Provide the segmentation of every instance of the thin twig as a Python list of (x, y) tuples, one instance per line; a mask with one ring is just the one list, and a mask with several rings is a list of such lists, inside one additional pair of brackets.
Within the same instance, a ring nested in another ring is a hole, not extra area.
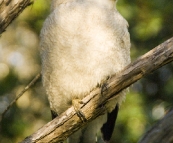
[(38, 73), (28, 85), (19, 93), (16, 97), (7, 107), (1, 115), (0, 120), (0, 122), (6, 113), (11, 107), (11, 105), (12, 107), (14, 103), (28, 90), (31, 86), (35, 84), (38, 79), (40, 78), (41, 74), (42, 73)]

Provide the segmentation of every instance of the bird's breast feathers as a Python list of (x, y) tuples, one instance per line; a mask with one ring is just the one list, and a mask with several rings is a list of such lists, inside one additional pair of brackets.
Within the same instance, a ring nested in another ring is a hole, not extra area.
[(116, 73), (122, 70), (130, 61), (130, 41), (129, 34), (127, 28), (127, 23), (125, 19), (119, 14), (115, 8), (107, 6), (107, 7), (100, 5), (94, 5), (90, 2), (81, 3), (83, 2), (72, 2), (61, 4), (55, 9), (52, 12), (46, 20), (40, 35), (41, 39), (40, 47), (41, 47), (43, 81), (45, 87), (48, 93), (52, 90), (50, 95), (58, 94), (58, 92), (61, 92), (61, 96), (63, 91), (67, 94), (72, 95), (79, 95), (88, 92), (97, 85), (97, 83), (101, 81), (108, 76)]

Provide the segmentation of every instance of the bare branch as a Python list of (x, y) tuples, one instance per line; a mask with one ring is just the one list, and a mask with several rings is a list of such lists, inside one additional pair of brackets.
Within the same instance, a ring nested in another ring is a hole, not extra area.
[[(105, 102), (111, 98), (116, 94), (121, 91), (147, 74), (168, 63), (173, 60), (173, 39), (170, 39), (154, 49), (149, 52), (131, 64), (122, 71), (122, 73), (112, 77), (108, 83), (108, 87), (105, 92), (104, 90), (105, 96), (100, 99), (100, 89), (97, 88), (93, 91), (86, 97), (83, 100), (85, 104), (81, 108), (85, 115), (89, 122), (90, 121), (104, 113), (105, 109), (104, 106)], [(41, 142), (61, 142), (76, 130), (87, 123), (81, 123), (80, 119), (76, 115), (74, 109), (71, 107), (65, 112), (57, 118), (44, 126), (34, 134), (25, 139), (22, 143)], [(0, 3), (0, 34), (4, 32), (7, 27), (25, 8), (31, 4), (33, 0), (5, 0), (7, 1), (2, 0)], [(146, 134), (139, 143), (144, 143), (157, 142), (161, 143), (173, 141), (169, 135), (172, 135), (172, 123), (171, 121), (173, 113), (171, 111), (165, 118), (158, 123), (150, 130)], [(10, 107), (31, 85), (32, 87), (32, 81), (17, 97), (11, 104)], [(165, 134), (165, 130), (168, 131), (169, 134)], [(35, 77), (39, 78), (40, 74)], [(36, 78), (33, 83), (38, 79)], [(8, 110), (7, 108), (5, 112)]]
[(173, 141), (173, 135), (172, 137), (173, 133), (173, 110), (171, 110), (163, 119), (158, 122), (148, 131), (146, 133), (143, 137), (138, 143), (172, 143)]
[(25, 8), (33, 3), (33, 1), (31, 0), (1, 0), (0, 3), (0, 34), (2, 34), (10, 23), (22, 12)]
[[(122, 72), (116, 75), (109, 79), (107, 83), (107, 89), (102, 93), (105, 95), (100, 97), (100, 89), (98, 88), (95, 89), (91, 92), (82, 100), (84, 104), (80, 106), (83, 113), (84, 113), (86, 118), (88, 122), (99, 116), (104, 113), (106, 109), (104, 107), (105, 103), (112, 98), (116, 98), (116, 94), (120, 92), (144, 76), (152, 72), (166, 64), (172, 61), (173, 61), (173, 37), (165, 42), (158, 46), (127, 66)], [(77, 130), (86, 124), (86, 122), (81, 122), (81, 121), (76, 114), (74, 108), (72, 107), (66, 111), (62, 114), (50, 122), (45, 125), (35, 133), (24, 140), (23, 139), (22, 143), (40, 143), (47, 142), (45, 143), (57, 142), (61, 142), (64, 140), (75, 131)]]
[(41, 77), (41, 74), (39, 74), (41, 73), (37, 74), (31, 82), (19, 93), (16, 97), (7, 107), (1, 115), (0, 120), (1, 122), (1, 120), (4, 116), (6, 113), (15, 102), (28, 90), (31, 86), (35, 84), (37, 80)]

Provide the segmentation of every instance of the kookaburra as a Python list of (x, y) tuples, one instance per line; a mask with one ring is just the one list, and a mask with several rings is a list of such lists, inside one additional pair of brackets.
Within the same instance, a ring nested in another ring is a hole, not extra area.
[[(74, 103), (73, 101), (82, 99), (88, 93), (108, 77), (121, 71), (124, 67), (130, 63), (130, 39), (128, 31), (128, 23), (120, 14), (117, 10), (116, 7), (117, 0), (51, 0), (51, 9), (50, 14), (45, 21), (40, 36), (40, 48), (42, 63), (42, 75), (43, 85), (47, 93), (53, 118), (62, 113)], [(113, 131), (115, 122), (120, 104), (125, 98), (125, 90), (106, 104), (107, 114), (100, 117), (89, 123), (84, 127), (69, 137), (68, 141), (71, 143), (96, 143), (96, 137), (101, 131), (102, 135), (102, 138), (105, 143), (109, 142)]]

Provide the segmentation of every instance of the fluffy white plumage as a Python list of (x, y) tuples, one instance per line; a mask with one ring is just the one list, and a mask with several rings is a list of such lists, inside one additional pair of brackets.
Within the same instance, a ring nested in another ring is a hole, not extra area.
[[(65, 111), (71, 104), (72, 99), (78, 98), (81, 99), (99, 83), (107, 77), (119, 72), (128, 64), (130, 63), (130, 40), (128, 30), (128, 24), (124, 18), (120, 15), (115, 6), (116, 2), (115, 0), (51, 0), (51, 12), (50, 14), (44, 23), (40, 36), (40, 47), (42, 63), (42, 73), (43, 85), (46, 90), (50, 104), (50, 109), (58, 114), (60, 114)], [(91, 134), (95, 135), (101, 127), (105, 121), (105, 117), (100, 117), (89, 124), (83, 134), (83, 139), (82, 143), (94, 143), (95, 138)], [(118, 102), (120, 104), (125, 97), (125, 93), (121, 93), (121, 95), (117, 98), (109, 102), (107, 105), (108, 112), (111, 112), (115, 107)], [(80, 130), (69, 139), (74, 143), (77, 143), (81, 134)]]

